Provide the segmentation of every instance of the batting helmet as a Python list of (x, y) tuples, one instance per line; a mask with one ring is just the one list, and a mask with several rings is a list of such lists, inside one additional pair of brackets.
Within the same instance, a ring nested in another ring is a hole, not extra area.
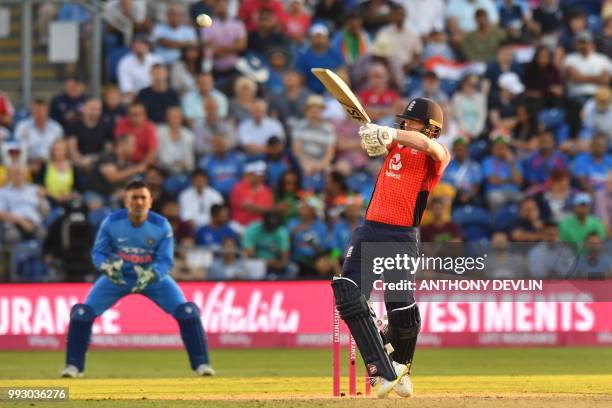
[(426, 98), (415, 98), (408, 104), (402, 114), (396, 116), (400, 119), (409, 119), (422, 122), (424, 126), (422, 133), (431, 138), (436, 138), (440, 136), (443, 126), (443, 113), (441, 107), (433, 100)]

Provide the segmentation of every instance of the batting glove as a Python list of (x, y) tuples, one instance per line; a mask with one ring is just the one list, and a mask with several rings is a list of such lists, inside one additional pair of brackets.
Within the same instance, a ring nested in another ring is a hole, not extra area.
[(393, 128), (371, 124), (366, 124), (368, 125), (361, 126), (358, 133), (362, 140), (362, 144), (369, 156), (378, 156), (386, 154), (388, 152), (387, 147), (397, 136), (397, 131)]
[(139, 265), (135, 265), (134, 270), (137, 274), (137, 278), (136, 283), (134, 287), (131, 292), (134, 293), (140, 293), (151, 283), (157, 280), (157, 276), (153, 269), (149, 267), (143, 267)]
[(123, 279), (123, 275), (121, 269), (123, 264), (123, 260), (118, 257), (112, 257), (103, 262), (102, 262), (99, 268), (102, 273), (107, 276), (112, 283), (116, 285), (125, 285), (126, 281)]

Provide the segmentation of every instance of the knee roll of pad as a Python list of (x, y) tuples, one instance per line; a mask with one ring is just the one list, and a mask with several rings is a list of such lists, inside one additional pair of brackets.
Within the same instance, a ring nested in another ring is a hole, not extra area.
[(71, 308), (70, 318), (73, 320), (83, 322), (93, 322), (96, 317), (94, 310), (92, 307), (86, 304), (76, 304)]

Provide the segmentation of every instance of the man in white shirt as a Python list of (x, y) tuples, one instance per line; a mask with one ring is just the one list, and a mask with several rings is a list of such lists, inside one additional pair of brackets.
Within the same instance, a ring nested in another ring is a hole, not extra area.
[(406, 19), (406, 11), (401, 5), (392, 5), (391, 23), (385, 26), (378, 31), (376, 38), (386, 38), (392, 46), (393, 54), (392, 63), (397, 64), (402, 72), (409, 73), (419, 62), (420, 57), (423, 48), (421, 40), (418, 34), (408, 29), (405, 23)]
[(228, 101), (226, 96), (218, 90), (214, 88), (214, 79), (211, 73), (202, 72), (197, 75), (197, 81), (198, 89), (184, 95), (181, 101), (183, 114), (190, 128), (194, 128), (198, 124), (200, 124), (206, 120), (205, 100), (209, 98), (213, 98), (217, 105), (219, 118), (225, 118), (228, 114)]
[(179, 196), (180, 220), (190, 222), (195, 229), (210, 223), (210, 210), (213, 204), (222, 204), (224, 200), (221, 194), (216, 190), (209, 186), (209, 179), (207, 173), (201, 169), (196, 169), (192, 174), (192, 186), (184, 191)]
[(449, 0), (448, 4), (445, 11), (449, 29), (454, 33), (457, 29), (464, 33), (476, 31), (477, 27), (475, 16), (476, 11), (479, 9), (484, 9), (489, 19), (490, 25), (496, 25), (499, 20), (499, 13), (495, 3), (493, 0)]
[(443, 31), (445, 24), (444, 20), (445, 4), (444, 0), (400, 0), (396, 2), (403, 6), (406, 11), (404, 26), (408, 27), (420, 36), (427, 36), (433, 31)]
[(130, 44), (133, 36), (135, 32), (149, 31), (150, 27), (150, 20), (147, 16), (147, 0), (110, 0), (104, 4), (104, 11), (103, 18), (111, 30), (123, 34), (123, 42), (126, 46)]
[(163, 59), (160, 56), (150, 52), (150, 46), (146, 39), (142, 37), (135, 37), (132, 43), (132, 52), (124, 56), (119, 62), (117, 71), (120, 90), (124, 97), (124, 102), (127, 103), (131, 102), (137, 93), (141, 90), (151, 85), (151, 69), (153, 65), (163, 63)]
[(268, 139), (273, 136), (278, 136), (284, 143), (285, 139), (285, 133), (281, 123), (276, 119), (272, 118), (267, 115), (268, 109), (267, 103), (261, 99), (257, 99), (253, 104), (251, 110), (251, 117), (241, 122), (238, 129), (239, 142), (242, 147), (244, 152), (249, 156), (256, 156), (264, 154), (267, 144)]
[(197, 37), (194, 28), (188, 25), (183, 24), (184, 17), (182, 8), (175, 4), (168, 6), (166, 14), (167, 20), (167, 24), (159, 23), (155, 25), (152, 35), (152, 39), (155, 45), (155, 52), (163, 58), (166, 64), (170, 65), (180, 58), (181, 49), (197, 42)]
[(27, 151), (28, 162), (33, 166), (33, 170), (37, 171), (42, 163), (48, 159), (50, 154), (51, 148), (55, 141), (63, 137), (63, 130), (60, 124), (49, 117), (49, 106), (46, 100), (37, 97), (32, 104), (32, 117), (22, 121), (18, 124), (15, 130), (15, 137)]
[(49, 207), (44, 195), (44, 191), (35, 185), (27, 182), (27, 168), (19, 164), (15, 164), (8, 168), (8, 184), (0, 190), (0, 223), (2, 227), (2, 234), (0, 244), (7, 245), (14, 245), (25, 239), (44, 239), (45, 231), (43, 225), (43, 220), (48, 211)]
[(599, 87), (608, 85), (612, 68), (610, 60), (606, 55), (598, 53), (595, 50), (591, 33), (587, 31), (583, 31), (576, 35), (576, 46), (577, 52), (567, 55), (562, 64), (568, 81), (568, 93), (570, 98), (587, 98), (593, 96), (597, 91)]

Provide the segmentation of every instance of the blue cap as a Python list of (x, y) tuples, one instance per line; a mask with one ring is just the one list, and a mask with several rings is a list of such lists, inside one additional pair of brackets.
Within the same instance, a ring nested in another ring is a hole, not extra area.
[(577, 194), (576, 194), (573, 201), (574, 206), (581, 205), (588, 205), (592, 204), (592, 200), (591, 196), (587, 193), (586, 192), (582, 192)]

